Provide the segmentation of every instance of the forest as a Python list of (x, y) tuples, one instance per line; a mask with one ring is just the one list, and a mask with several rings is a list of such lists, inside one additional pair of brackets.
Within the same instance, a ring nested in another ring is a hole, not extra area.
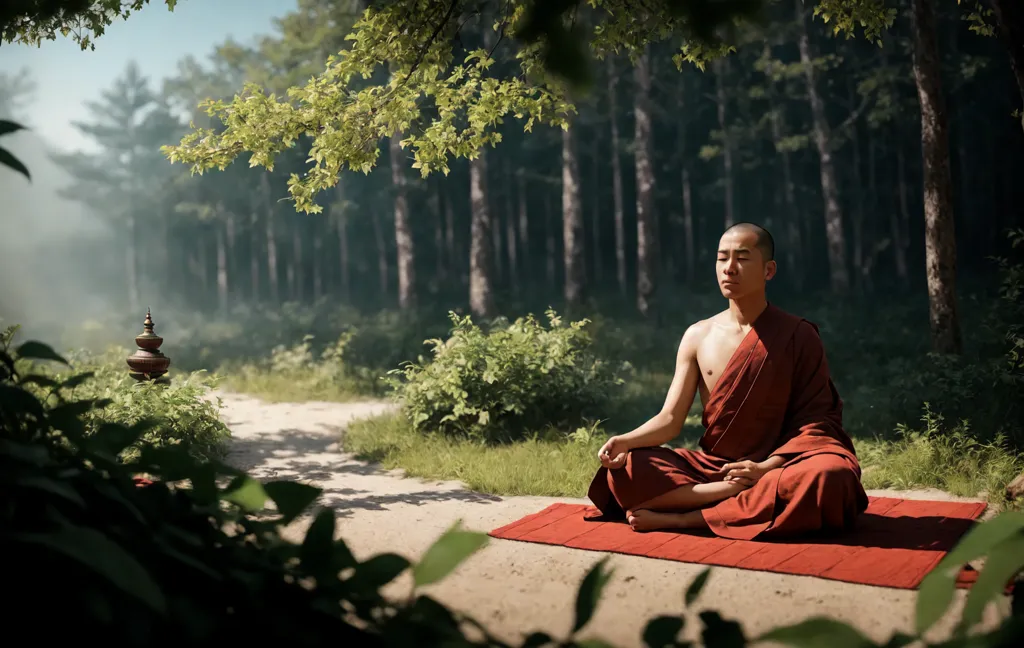
[[(725, 228), (752, 221), (773, 233), (779, 271), (768, 287), (769, 301), (816, 323), (869, 489), (939, 489), (1017, 514), (1023, 501), (1024, 429), (1019, 393), (1024, 380), (1024, 264), (1024, 8), (1009, 0), (772, 0), (745, 2), (575, 2), (299, 0), (270, 32), (250, 42), (230, 41), (183, 58), (170, 78), (148, 78), (133, 60), (75, 127), (94, 144), (88, 151), (48, 151), (45, 159), (69, 179), (59, 194), (105, 225), (100, 235), (49, 242), (44, 249), (105, 305), (41, 320), (17, 291), (0, 290), (0, 323), (27, 324), (34, 334), (70, 348), (71, 364), (94, 373), (95, 387), (65, 373), (34, 379), (40, 388), (68, 384), (83, 398), (114, 398), (105, 413), (85, 413), (83, 439), (151, 415), (163, 422), (123, 443), (105, 439), (137, 473), (177, 475), (159, 452), (177, 445), (236, 480), (223, 497), (241, 508), (259, 510), (245, 475), (220, 464), (231, 435), (203, 394), (215, 387), (273, 402), (393, 400), (396, 409), (348, 425), (343, 443), (356, 457), (427, 479), (456, 479), (486, 495), (582, 497), (594, 472), (596, 451), (610, 434), (628, 432), (662, 407), (683, 330), (727, 307), (715, 282), (715, 252)], [(172, 387), (132, 385), (123, 366), (150, 305), (172, 366)], [(28, 118), (37, 78), (0, 71), (0, 136)], [(5, 41), (52, 38), (67, 18), (43, 13), (22, 24), (0, 13)], [(99, 37), (114, 15), (96, 5), (80, 17)], [(702, 430), (696, 406), (675, 444), (692, 448)], [(16, 380), (12, 327), (2, 336), (7, 380)], [(399, 630), (419, 612), (411, 608), (391, 617)], [(0, 162), (19, 172), (21, 164), (0, 147)], [(66, 279), (47, 275), (34, 295)], [(289, 497), (268, 487), (259, 502)], [(582, 587), (603, 587), (598, 568)], [(21, 357), (54, 358), (34, 346)], [(554, 457), (550, 466), (534, 467), (537, 455)], [(997, 561), (1007, 579), (1019, 572)]]

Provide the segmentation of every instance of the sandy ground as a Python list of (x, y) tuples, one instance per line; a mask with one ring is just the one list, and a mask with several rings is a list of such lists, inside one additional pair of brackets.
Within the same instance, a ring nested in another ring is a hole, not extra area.
[[(314, 484), (324, 489), (321, 503), (337, 510), (339, 532), (359, 560), (389, 550), (416, 560), (440, 534), (460, 518), (466, 528), (485, 532), (539, 510), (555, 501), (585, 501), (562, 498), (491, 496), (468, 491), (460, 483), (417, 480), (355, 460), (339, 446), (347, 422), (386, 411), (387, 403), (265, 403), (249, 397), (222, 393), (224, 417), (234, 436), (230, 462), (262, 480), (287, 478)], [(564, 637), (571, 628), (576, 590), (586, 571), (605, 554), (568, 548), (494, 539), (486, 547), (461, 565), (454, 574), (425, 590), (451, 607), (473, 616), (503, 640), (519, 642), (524, 633), (537, 630)], [(912, 631), (915, 592), (842, 583), (815, 578), (715, 567), (698, 603), (687, 614), (686, 639), (698, 639), (700, 624), (695, 614), (706, 607), (741, 622), (748, 637), (814, 616), (825, 615), (851, 623), (876, 641), (886, 640), (894, 631)], [(592, 621), (580, 636), (599, 637), (621, 647), (640, 646), (644, 621), (660, 614), (680, 614), (686, 587), (704, 566), (613, 554), (610, 562), (615, 571)], [(958, 499), (940, 491), (871, 491), (871, 494), (936, 499)], [(956, 606), (935, 631), (936, 638), (947, 634), (963, 602), (964, 592), (957, 593)], [(986, 626), (1008, 614), (1008, 600), (986, 610)], [(407, 594), (412, 583), (407, 573), (389, 588), (396, 594)], [(286, 533), (300, 540), (309, 519), (295, 522)]]

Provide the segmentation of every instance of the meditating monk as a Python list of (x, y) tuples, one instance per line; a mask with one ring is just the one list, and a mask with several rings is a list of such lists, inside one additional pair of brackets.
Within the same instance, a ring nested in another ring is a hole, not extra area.
[[(854, 447), (842, 424), (842, 401), (831, 379), (823, 346), (815, 325), (767, 303), (766, 284), (776, 273), (773, 238), (759, 225), (744, 223), (730, 227), (720, 239), (715, 273), (722, 293), (729, 301), (729, 309), (687, 328), (678, 349), (674, 377), (661, 411), (635, 430), (609, 439), (599, 451), (601, 466), (587, 493), (603, 519), (626, 519), (635, 531), (708, 528), (716, 535), (738, 540), (848, 528), (868, 504)], [(663, 447), (680, 433), (698, 389), (702, 399), (704, 432), (697, 451)]]

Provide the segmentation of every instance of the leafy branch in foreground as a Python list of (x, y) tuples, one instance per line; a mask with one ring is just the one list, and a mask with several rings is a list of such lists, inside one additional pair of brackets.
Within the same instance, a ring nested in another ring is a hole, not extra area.
[[(453, 525), (414, 564), (397, 554), (384, 553), (359, 561), (336, 535), (336, 515), (331, 508), (316, 512), (301, 544), (285, 541), (279, 529), (310, 513), (321, 489), (290, 481), (260, 482), (218, 461), (200, 462), (178, 447), (146, 448), (136, 460), (126, 463), (114, 458), (146, 431), (147, 421), (128, 427), (112, 423), (90, 437), (83, 434), (82, 413), (106, 405), (102, 400), (64, 400), (57, 407), (44, 404), (27, 387), (47, 377), (18, 371), (29, 362), (67, 362), (44, 343), (26, 342), (12, 352), (0, 349), (0, 546), (19, 557), (6, 573), (6, 583), (20, 593), (5, 608), (17, 631), (19, 623), (41, 640), (66, 640), (95, 632), (122, 646), (185, 643), (198, 646), (222, 645), (228, 641), (286, 641), (293, 646), (329, 646), (351, 642), (364, 646), (506, 646), (472, 618), (451, 610), (419, 589), (442, 580), (488, 542), (487, 536)], [(913, 642), (942, 615), (953, 596), (955, 574), (963, 561), (987, 554), (988, 561), (972, 591), (956, 636), (943, 648), (1011, 646), (1024, 637), (1024, 618), (1012, 617), (987, 634), (967, 634), (987, 602), (999, 596), (1007, 580), (1024, 565), (1024, 515), (1008, 513), (975, 527), (924, 582), (918, 603), (917, 636), (895, 634), (884, 646), (903, 646)], [(832, 645), (879, 646), (845, 623), (817, 617), (748, 640), (739, 623), (706, 609), (700, 613), (703, 646), (742, 646), (768, 641), (799, 647)], [(577, 593), (571, 634), (561, 641), (541, 631), (526, 635), (520, 646), (592, 646), (609, 644), (576, 638), (593, 617), (611, 573), (605, 557), (586, 574)], [(690, 646), (679, 639), (686, 617), (666, 615), (649, 620), (641, 635), (646, 646)], [(385, 597), (380, 590), (411, 568), (413, 585), (409, 597)], [(697, 576), (684, 594), (684, 606), (691, 607), (709, 580), (707, 569)], [(61, 606), (61, 623), (37, 623), (53, 604)], [(59, 587), (39, 574), (61, 573)], [(138, 473), (146, 473), (156, 481), (138, 483)]]
[[(83, 50), (95, 48), (94, 39), (102, 35), (117, 18), (127, 19), (133, 12), (139, 12), (150, 0), (16, 0), (0, 4), (0, 40), (9, 43), (21, 43), (38, 46), (45, 40), (55, 40), (58, 34), (71, 37)], [(177, 0), (164, 0), (168, 10), (173, 11)]]

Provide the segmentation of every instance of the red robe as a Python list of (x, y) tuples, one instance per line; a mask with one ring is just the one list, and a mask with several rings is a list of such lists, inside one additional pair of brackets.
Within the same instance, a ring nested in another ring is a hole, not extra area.
[(591, 484), (588, 495), (604, 519), (622, 519), (624, 511), (681, 486), (724, 480), (724, 464), (744, 460), (761, 461), (779, 455), (786, 463), (764, 474), (752, 488), (700, 511), (715, 535), (736, 539), (795, 534), (820, 530), (848, 528), (869, 502), (860, 481), (860, 468), (851, 439), (842, 428), (842, 401), (831, 379), (823, 347), (816, 325), (769, 305), (736, 349), (705, 404), (703, 416), (704, 433), (699, 443), (700, 451), (664, 447), (632, 449), (624, 467), (612, 470), (602, 467)]

